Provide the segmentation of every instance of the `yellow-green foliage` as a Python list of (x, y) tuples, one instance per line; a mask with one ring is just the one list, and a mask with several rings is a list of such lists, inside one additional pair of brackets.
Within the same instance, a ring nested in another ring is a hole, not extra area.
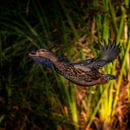
[[(123, 100), (119, 100), (121, 96), (125, 95), (129, 100), (130, 96), (130, 52), (130, 41), (128, 28), (130, 28), (130, 17), (128, 13), (129, 7), (129, 0), (121, 1), (122, 2), (105, 0), (101, 1), (96, 0), (87, 2), (83, 1), (82, 2), (75, 0), (57, 0), (49, 2), (45, 1), (41, 2), (35, 0), (31, 1), (28, 0), (27, 6), (23, 8), (24, 4), (20, 4), (21, 8), (16, 6), (13, 10), (6, 10), (6, 14), (3, 10), (0, 19), (0, 42), (1, 74), (0, 97), (1, 106), (0, 121), (0, 125), (4, 127), (4, 123), (8, 125), (9, 129), (27, 129), (30, 125), (32, 129), (59, 130), (77, 130), (83, 127), (83, 129), (94, 128), (106, 130), (106, 124), (110, 126), (113, 125), (113, 122), (122, 123), (115, 116), (119, 107), (119, 101), (123, 104)], [(69, 61), (77, 61), (84, 60), (89, 57), (97, 57), (100, 51), (100, 47), (105, 40), (108, 44), (109, 40), (115, 40), (117, 44), (120, 44), (121, 51), (119, 57), (112, 63), (111, 63), (102, 70), (105, 73), (113, 74), (118, 76), (118, 79), (110, 82), (104, 85), (95, 86), (87, 88), (85, 96), (82, 92), (76, 93), (77, 86), (67, 81), (63, 78), (56, 74), (53, 70), (49, 69), (42, 65), (31, 60), (28, 56), (28, 52), (40, 48), (47, 48), (54, 52), (60, 57), (68, 57), (68, 59), (64, 58)], [(77, 100), (78, 96), (83, 97), (79, 105)], [(83, 115), (84, 121), (81, 122), (80, 116)], [(115, 123), (113, 129), (120, 125)]]

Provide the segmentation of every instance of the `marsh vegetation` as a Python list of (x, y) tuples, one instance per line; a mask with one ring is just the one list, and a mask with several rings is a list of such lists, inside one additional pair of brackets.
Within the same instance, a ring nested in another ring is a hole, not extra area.
[[(129, 0), (120, 1), (100, 0), (53, 0), (49, 1), (35, 0), (16, 1), (12, 0), (8, 2), (1, 4), (0, 13), (0, 59), (1, 73), (0, 78), (1, 82), (0, 89), (0, 129), (13, 130), (91, 130), (129, 130), (130, 116), (130, 31), (130, 5)], [(98, 85), (91, 87), (82, 88), (69, 82), (55, 73), (56, 72), (40, 64), (33, 61), (33, 60), (27, 56), (30, 51), (42, 48), (48, 49), (52, 51), (60, 57), (68, 61), (77, 61), (84, 60), (89, 57), (97, 57), (99, 53), (104, 41), (108, 43), (108, 40), (116, 41), (116, 43), (120, 43), (121, 49), (120, 56), (115, 61), (104, 68), (101, 72), (117, 75), (118, 79), (110, 82), (104, 85)]]

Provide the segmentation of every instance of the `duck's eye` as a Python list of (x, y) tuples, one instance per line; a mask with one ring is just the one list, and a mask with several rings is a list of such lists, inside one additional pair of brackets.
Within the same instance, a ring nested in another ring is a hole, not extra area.
[(39, 51), (43, 52), (47, 52), (47, 50), (45, 49), (40, 49)]

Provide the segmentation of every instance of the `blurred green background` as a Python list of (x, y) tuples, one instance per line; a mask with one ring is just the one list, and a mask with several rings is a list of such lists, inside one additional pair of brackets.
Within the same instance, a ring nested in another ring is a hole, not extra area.
[[(1, 82), (0, 87), (0, 130), (129, 130), (130, 116), (130, 36), (130, 1), (128, 0), (121, 1), (107, 0), (47, 0), (11, 0), (9, 1), (3, 1), (0, 5), (0, 74), (1, 72), (0, 78)], [(77, 61), (84, 60), (89, 57), (97, 57), (99, 54), (101, 46), (104, 41), (108, 42), (108, 40), (115, 40), (116, 43), (120, 43), (121, 49), (120, 56), (112, 63), (107, 66), (102, 70), (104, 73), (108, 73), (118, 75), (118, 79), (115, 81), (111, 81), (107, 84), (90, 87), (83, 88), (70, 83), (57, 74), (52, 70), (38, 63), (36, 63), (28, 57), (28, 53), (39, 48), (45, 48), (53, 51), (56, 55), (69, 61)]]

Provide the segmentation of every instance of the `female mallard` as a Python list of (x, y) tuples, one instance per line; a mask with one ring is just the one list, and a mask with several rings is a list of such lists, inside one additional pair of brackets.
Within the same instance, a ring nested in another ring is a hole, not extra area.
[(106, 83), (110, 80), (116, 79), (117, 78), (113, 75), (107, 74), (102, 74), (97, 70), (103, 67), (107, 64), (111, 62), (119, 55), (120, 49), (119, 45), (116, 45), (116, 43), (113, 43), (109, 42), (107, 46), (105, 42), (104, 45), (104, 47), (98, 58), (87, 59), (87, 60), (79, 62), (72, 63), (63, 61), (61, 61), (52, 53), (45, 49), (40, 49), (34, 52), (29, 53), (29, 56), (33, 58), (36, 61), (43, 63), (48, 66), (51, 67), (53, 67), (56, 71), (57, 72), (65, 78), (71, 81), (76, 84), (80, 85), (81, 86), (93, 86), (93, 85)]

